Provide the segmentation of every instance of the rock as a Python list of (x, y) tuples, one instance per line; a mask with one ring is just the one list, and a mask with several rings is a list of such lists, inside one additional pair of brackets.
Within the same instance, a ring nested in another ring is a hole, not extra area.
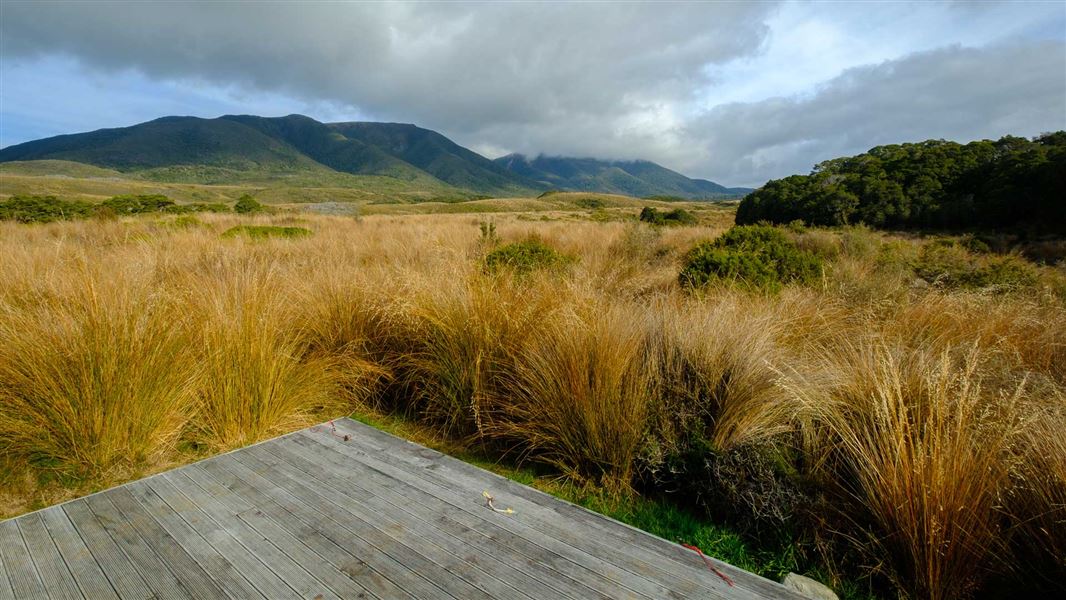
[(785, 587), (802, 595), (813, 600), (838, 600), (838, 596), (827, 586), (813, 579), (793, 573), (789, 573), (782, 582)]

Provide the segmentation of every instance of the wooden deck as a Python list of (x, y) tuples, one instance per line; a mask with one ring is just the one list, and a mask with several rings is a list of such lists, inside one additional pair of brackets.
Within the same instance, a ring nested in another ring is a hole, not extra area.
[[(162, 599), (261, 598), (432, 598), (479, 599), (496, 598), (664, 598), (738, 599), (799, 598), (781, 585), (715, 561), (735, 582), (734, 588), (708, 569), (694, 552), (449, 457), (344, 418), (336, 422), (339, 438), (323, 427), (305, 430), (0, 523), (0, 598), (158, 598)], [(500, 508), (513, 507), (514, 514), (497, 513), (485, 506), (482, 490), (490, 490)]]

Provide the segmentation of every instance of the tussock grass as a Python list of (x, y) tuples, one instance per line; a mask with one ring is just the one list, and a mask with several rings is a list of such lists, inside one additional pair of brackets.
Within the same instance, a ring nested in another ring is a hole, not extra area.
[[(1027, 294), (1008, 287), (953, 288), (920, 282), (915, 266), (925, 241), (854, 228), (839, 230), (784, 229), (784, 235), (825, 262), (819, 278), (788, 283), (773, 295), (718, 281), (694, 294), (680, 287), (677, 276), (690, 248), (725, 231), (716, 224), (658, 230), (637, 222), (529, 221), (521, 215), (495, 215), (492, 245), (482, 240), (479, 217), (466, 215), (307, 217), (314, 236), (236, 244), (218, 234), (249, 222), (235, 215), (210, 214), (194, 227), (161, 226), (146, 217), (26, 226), (0, 222), (0, 469), (6, 515), (25, 510), (52, 491), (75, 493), (186, 460), (193, 454), (228, 449), (365, 407), (410, 418), (457, 447), (512, 460), (623, 507), (638, 498), (728, 520), (748, 543), (785, 550), (777, 564), (820, 572), (837, 585), (871, 574), (866, 584), (884, 595), (959, 599), (997, 588), (1044, 594), (1064, 579), (1066, 448), (1063, 444), (1066, 337), (1063, 275), (1050, 266), (1033, 266)], [(532, 238), (576, 259), (566, 269), (489, 273), (482, 266), (491, 246)], [(292, 218), (263, 214), (252, 219), (257, 227), (292, 225)], [(951, 251), (968, 262), (970, 249), (960, 244)]]
[(109, 476), (110, 472), (160, 457), (172, 449), (196, 403), (194, 391), (200, 376), (199, 367), (190, 359), (184, 319), (173, 303), (153, 292), (150, 280), (135, 269), (115, 270), (91, 266), (76, 258), (66, 278), (54, 278), (37, 289), (24, 288), (16, 303), (0, 304), (0, 444), (6, 459), (29, 464), (36, 469), (78, 479)]
[(829, 387), (820, 388), (796, 376), (788, 386), (819, 426), (826, 428), (824, 456), (819, 469), (847, 519), (854, 521), (853, 530), (866, 534), (849, 540), (875, 560), (886, 560), (881, 567), (899, 588), (922, 598), (961, 598), (971, 591), (981, 575), (1003, 551), (1001, 521), (996, 514), (1019, 458), (1013, 453), (1025, 424), (1022, 402), (1028, 390), (1024, 379), (1014, 385), (999, 386), (985, 370), (984, 358), (978, 345), (965, 349), (947, 348), (939, 353), (875, 341), (864, 344), (842, 342), (831, 353), (839, 371)]

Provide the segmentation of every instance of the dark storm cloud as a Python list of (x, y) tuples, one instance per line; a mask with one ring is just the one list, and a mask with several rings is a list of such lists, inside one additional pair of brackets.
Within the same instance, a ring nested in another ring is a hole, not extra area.
[(133, 67), (155, 77), (197, 77), (224, 84), (236, 83), (347, 103), (379, 117), (400, 119), (462, 132), (508, 124), (539, 124), (564, 119), (615, 117), (643, 104), (682, 97), (706, 82), (701, 67), (706, 63), (723, 62), (756, 50), (767, 32), (763, 21), (772, 4), (504, 4), (183, 4), (169, 3), (109, 3), (13, 4), (5, 9), (4, 52), (9, 57), (65, 52), (94, 67), (117, 68)]

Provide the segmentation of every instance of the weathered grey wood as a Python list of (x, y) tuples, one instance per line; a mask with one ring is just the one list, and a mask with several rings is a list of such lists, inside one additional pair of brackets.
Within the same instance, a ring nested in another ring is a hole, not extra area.
[[(93, 555), (101, 570), (119, 597), (126, 598), (146, 599), (154, 597), (153, 593), (138, 573), (136, 568), (127, 556), (114, 542), (93, 513), (83, 498), (63, 505), (62, 510), (72, 523), (88, 551)], [(93, 596), (86, 591), (87, 596)]]
[[(263, 595), (268, 598), (290, 597), (295, 594), (301, 596), (313, 596), (322, 586), (312, 579), (294, 563), (269, 543), (264, 543), (260, 536), (250, 531), (232, 514), (216, 510), (211, 498), (205, 494), (190, 498), (173, 487), (167, 480), (165, 474), (147, 482), (152, 491), (187, 522), (211, 547), (221, 555), (250, 583)], [(266, 561), (273, 564), (278, 574), (259, 559), (248, 547), (252, 548)]]
[(405, 503), (391, 504), (379, 490), (369, 491), (358, 484), (358, 477), (351, 477), (344, 465), (331, 461), (329, 456), (317, 453), (300, 445), (291, 443), (291, 436), (284, 447), (276, 443), (259, 449), (271, 453), (283, 461), (288, 461), (318, 478), (331, 476), (337, 481), (342, 482), (340, 486), (358, 510), (380, 515), (384, 522), (396, 524), (405, 523), (424, 543), (431, 543), (450, 555), (510, 587), (495, 591), (489, 590), (495, 597), (531, 600), (530, 596), (521, 590), (536, 589), (542, 585), (539, 581), (527, 575), (517, 567), (517, 557), (509, 556), (498, 557), (487, 551), (479, 544), (472, 544), (446, 533), (434, 517), (423, 518), (417, 512), (405, 509)]
[(7, 571), (3, 561), (3, 545), (1, 540), (0, 543), (0, 600), (15, 600), (15, 595), (10, 583)]
[(28, 552), (33, 560), (44, 586), (50, 597), (74, 600), (80, 600), (84, 597), (78, 588), (63, 559), (42, 520), (41, 513), (37, 512), (26, 516), (17, 522)]
[(249, 448), (247, 452), (230, 455), (236, 461), (261, 472), (269, 472), (273, 481), (295, 496), (328, 512), (329, 516), (345, 525), (378, 548), (392, 555), (404, 564), (411, 565), (421, 574), (430, 574), (431, 581), (456, 598), (493, 598), (480, 586), (489, 584), (463, 570), (463, 566), (449, 556), (438, 556), (429, 549), (421, 546), (403, 527), (395, 524), (383, 525), (379, 522), (380, 515), (360, 515), (348, 508), (348, 498), (325, 485), (316, 485), (302, 472), (280, 462), (271, 464), (263, 463), (255, 453), (259, 448)]
[[(523, 529), (514, 533), (529, 538), (531, 531), (544, 535), (538, 543), (574, 560), (580, 560), (586, 568), (609, 577), (617, 589), (627, 590), (654, 598), (693, 596), (699, 595), (708, 598), (743, 598), (747, 591), (730, 588), (722, 581), (712, 581), (699, 571), (669, 578), (636, 558), (627, 546), (624, 553), (613, 554), (618, 545), (600, 545), (595, 537), (587, 540), (588, 532), (567, 522), (560, 526), (549, 517), (544, 517), (542, 507), (530, 503), (510, 502), (519, 498), (501, 497), (501, 502), (513, 507), (521, 519), (509, 518), (480, 507), (480, 491), (489, 488), (478, 484), (459, 486), (452, 481), (461, 478), (460, 469), (444, 468), (444, 473), (391, 461), (391, 453), (383, 450), (375, 452), (373, 457), (358, 445), (362, 441), (354, 437), (348, 444), (325, 435), (314, 439), (325, 445), (330, 445), (346, 453), (355, 461), (408, 484), (408, 488), (419, 488), (448, 502), (457, 508), (476, 506), (488, 519), (514, 531), (515, 526)], [(555, 499), (545, 495), (543, 502), (549, 503)], [(696, 584), (701, 577), (705, 585)], [(490, 486), (495, 494), (499, 488)], [(610, 555), (610, 561), (603, 559), (605, 555)]]
[[(420, 489), (451, 505), (452, 509), (471, 511), (509, 531), (514, 535), (530, 540), (538, 545), (583, 567), (587, 572), (606, 579), (608, 584), (604, 593), (613, 597), (622, 596), (636, 596), (648, 598), (671, 598), (695, 594), (695, 588), (690, 584), (680, 584), (672, 580), (669, 585), (620, 566), (626, 557), (619, 555), (607, 560), (602, 557), (615, 551), (608, 547), (601, 547), (597, 551), (587, 552), (561, 538), (575, 537), (572, 532), (565, 535), (552, 534), (551, 528), (532, 517), (530, 512), (518, 512), (513, 516), (497, 514), (484, 507), (481, 491), (485, 487), (473, 487), (457, 489), (421, 478), (422, 473), (408, 471), (371, 458), (364, 452), (346, 445), (344, 451), (355, 453), (350, 456), (366, 467), (403, 482), (406, 490)], [(585, 580), (595, 583), (596, 578), (586, 575)], [(721, 596), (712, 594), (707, 598), (718, 598)], [(332, 443), (323, 438), (321, 443)]]
[(106, 496), (122, 516), (150, 549), (158, 556), (163, 569), (141, 572), (148, 582), (157, 577), (167, 577), (163, 571), (169, 571), (181, 584), (188, 594), (195, 598), (227, 598), (226, 594), (222, 589), (172, 535), (143, 508), (132, 495), (127, 485), (114, 490)]
[[(279, 579), (292, 590), (284, 594), (282, 589), (269, 593), (256, 581), (256, 585), (270, 598), (296, 593), (302, 596), (313, 598), (320, 594), (324, 598), (329, 595), (340, 597), (354, 597), (361, 593), (366, 594), (366, 590), (334, 569), (324, 568), (321, 559), (290, 535), (286, 534), (266, 519), (260, 519), (261, 531), (248, 524), (246, 514), (258, 512), (255, 508), (240, 504), (234, 505), (203, 489), (178, 470), (163, 475), (163, 479), (177, 492), (196, 502), (213, 519), (216, 527), (225, 527), (238, 538), (251, 553), (255, 553), (263, 564), (271, 569), (270, 576), (274, 579)], [(156, 488), (160, 495), (166, 496), (162, 488)], [(329, 594), (322, 590), (323, 585), (329, 590)]]
[(181, 513), (177, 512), (164, 501), (142, 480), (126, 486), (126, 490), (167, 532), (228, 596), (236, 598), (266, 598), (234, 566), (228, 559), (216, 550), (214, 544), (224, 542), (225, 536), (224, 531), (211, 540), (205, 540), (189, 524), (186, 519), (194, 520), (203, 518), (183, 509)]
[(449, 572), (456, 573), (463, 579), (492, 597), (507, 600), (530, 600), (529, 596), (504, 581), (497, 572), (502, 566), (497, 560), (486, 556), (474, 548), (459, 544), (453, 539), (415, 521), (398, 519), (393, 513), (364, 501), (356, 489), (340, 484), (341, 480), (319, 466), (294, 454), (289, 454), (279, 460), (271, 457), (268, 447), (260, 447), (249, 453), (279, 469), (292, 468), (316, 478), (322, 484), (316, 488), (326, 497), (356, 515), (373, 514), (376, 525), (399, 542), (419, 552)]
[(50, 538), (55, 544), (70, 572), (75, 583), (86, 598), (95, 599), (119, 598), (109, 581), (101, 570), (96, 560), (86, 546), (80, 535), (63, 510), (49, 510), (38, 513), (44, 522)]
[[(128, 558), (140, 577), (151, 590), (151, 597), (169, 600), (184, 600), (191, 597), (184, 586), (179, 582), (170, 569), (152, 549), (136, 530), (134, 519), (126, 518), (110, 500), (111, 492), (87, 497), (84, 501), (100, 525)], [(79, 521), (79, 527), (84, 523)]]
[[(368, 456), (401, 467), (405, 466), (422, 477), (438, 483), (466, 489), (472, 487), (490, 488), (501, 496), (506, 495), (516, 510), (531, 511), (540, 518), (540, 526), (584, 548), (592, 544), (626, 548), (625, 558), (632, 561), (636, 569), (644, 570), (650, 568), (661, 570), (668, 577), (692, 582), (694, 577), (705, 589), (736, 598), (741, 591), (751, 591), (755, 596), (799, 598), (795, 593), (779, 584), (719, 561), (716, 565), (737, 583), (737, 587), (729, 587), (708, 570), (699, 556), (679, 545), (635, 529), (606, 517), (558, 499), (485, 470), (469, 468), (468, 464), (430, 449), (409, 442), (349, 419), (335, 420), (338, 430), (351, 436), (351, 444), (343, 444), (337, 439), (322, 439), (322, 443), (340, 447), (367, 446)], [(569, 533), (583, 524), (592, 530), (576, 538)]]
[(438, 597), (455, 598), (436, 585), (428, 571), (418, 569), (414, 564), (403, 562), (362, 537), (361, 532), (349, 528), (341, 511), (329, 504), (300, 498), (279, 487), (259, 473), (234, 460), (204, 462), (203, 468), (219, 478), (235, 477), (259, 493), (264, 494), (298, 518), (313, 524), (328, 539), (366, 562), (374, 570), (420, 599)]
[[(534, 582), (525, 589), (543, 589), (563, 598), (618, 597), (618, 586), (601, 577), (597, 572), (587, 569), (524, 538), (483, 519), (486, 511), (477, 508), (479, 515), (460, 509), (414, 487), (406, 486), (371, 469), (352, 469), (351, 463), (341, 462), (347, 457), (333, 452), (326, 454), (320, 453), (313, 454), (320, 460), (332, 466), (350, 489), (358, 489), (364, 494), (374, 494), (387, 502), (381, 509), (415, 514), (426, 527), (434, 527), (449, 533), (463, 543), (504, 559), (508, 567), (521, 572), (524, 580)], [(307, 447), (311, 452), (318, 443), (302, 436), (291, 436), (285, 443)]]
[(24, 598), (47, 598), (44, 586), (24, 542), (16, 520), (0, 521), (0, 552), (3, 556), (3, 568), (12, 589), (14, 597), (20, 600)]
[(336, 544), (323, 534), (321, 530), (328, 527), (324, 518), (319, 518), (306, 522), (237, 477), (228, 473), (225, 479), (225, 485), (211, 476), (201, 464), (181, 470), (180, 474), (219, 498), (225, 497), (233, 510), (247, 511), (241, 513), (241, 518), (271, 539), (286, 535), (298, 540), (316, 554), (307, 561), (324, 560), (340, 575), (363, 587), (380, 599), (402, 598), (414, 598), (404, 590), (369, 567), (368, 563)]
[[(772, 600), (798, 598), (782, 586), (725, 564), (721, 567), (738, 582), (731, 588), (707, 569), (697, 555), (676, 545), (441, 454), (346, 419), (336, 420), (337, 429), (352, 436), (347, 442), (321, 428), (305, 430), (77, 500), (0, 523), (0, 600), (30, 598), (283, 598), (469, 598), (514, 600), (599, 598)], [(491, 489), (502, 506), (514, 506), (516, 514), (501, 514), (484, 507), (481, 490)]]

